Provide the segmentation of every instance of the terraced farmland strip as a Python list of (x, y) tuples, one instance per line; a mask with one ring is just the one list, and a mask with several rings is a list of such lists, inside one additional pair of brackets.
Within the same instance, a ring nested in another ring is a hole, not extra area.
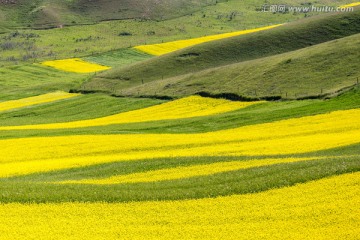
[(66, 181), (60, 182), (63, 184), (95, 184), (99, 185), (108, 184), (121, 184), (128, 183), (151, 182), (163, 181), (195, 177), (199, 176), (203, 176), (225, 172), (234, 171), (242, 169), (252, 168), (256, 167), (265, 166), (276, 164), (287, 163), (302, 161), (318, 160), (320, 158), (284, 158), (280, 159), (264, 159), (248, 161), (236, 161), (215, 163), (203, 165), (199, 165), (184, 167), (171, 168), (140, 173), (136, 173), (127, 175), (123, 175), (115, 176), (109, 178), (99, 179), (86, 179), (75, 181)]
[[(83, 94), (78, 97), (62, 101), (52, 102), (45, 105), (32, 106), (31, 108), (23, 108), (1, 113), (0, 118), (0, 126), (12, 126), (34, 124), (38, 124), (51, 123), (92, 119), (121, 113), (145, 108), (166, 102), (166, 101), (155, 99), (131, 98), (117, 98), (102, 94)], [(20, 133), (18, 136), (21, 137)]]
[[(99, 185), (89, 184), (53, 184), (57, 182), (83, 178), (106, 176), (106, 171), (113, 171), (109, 174), (115, 175), (120, 166), (128, 166), (127, 172), (143, 172), (147, 169), (164, 168), (166, 164), (157, 167), (158, 161), (170, 161), (174, 164), (177, 160), (186, 164), (186, 159), (190, 160), (189, 164), (218, 162), (223, 158), (231, 161), (231, 157), (223, 157), (165, 158), (161, 159), (119, 162), (86, 167), (61, 170), (0, 179), (1, 203), (11, 203), (15, 202), (24, 203), (77, 202), (127, 202), (151, 200), (177, 200), (194, 199), (260, 192), (271, 189), (284, 187), (341, 174), (360, 171), (359, 157), (343, 155), (334, 157), (328, 156), (322, 160), (301, 161), (263, 166), (188, 178), (176, 179), (166, 181)], [(251, 157), (235, 157), (245, 161)], [(99, 171), (96, 173), (86, 172), (90, 169)], [(311, 157), (313, 152), (305, 155)]]
[(114, 115), (95, 119), (62, 123), (35, 125), (16, 126), (0, 127), (0, 130), (14, 130), (37, 129), (54, 129), (75, 128), (79, 128), (110, 125), (117, 124), (143, 122), (166, 120), (179, 119), (203, 116), (218, 114), (233, 111), (262, 102), (234, 102), (226, 100), (220, 100), (208, 98), (204, 98), (197, 96), (193, 96), (147, 108)]
[(32, 106), (41, 104), (46, 103), (48, 103), (71, 98), (79, 96), (79, 94), (72, 94), (64, 92), (58, 91), (59, 92), (55, 92), (41, 95), (33, 97), (25, 98), (21, 99), (2, 102), (0, 102), (0, 111), (3, 111), (15, 109)]
[(174, 157), (209, 156), (252, 156), (294, 154), (318, 151), (360, 143), (360, 123), (354, 119), (360, 119), (360, 110), (347, 110), (314, 116), (280, 121), (271, 123), (261, 124), (214, 132), (195, 134), (138, 134), (83, 136), (50, 137), (0, 140), (2, 150), (0, 154), (0, 162), (2, 169), (0, 177), (4, 177), (91, 165), (117, 161)]
[[(92, 134), (102, 135), (106, 134), (143, 133), (195, 133), (216, 131), (226, 129), (236, 128), (244, 126), (271, 122), (288, 119), (327, 113), (333, 111), (355, 109), (360, 107), (360, 94), (359, 90), (354, 90), (330, 100), (313, 100), (295, 101), (267, 102), (251, 106), (230, 112), (214, 115), (205, 116), (193, 118), (147, 122), (93, 127), (62, 130), (64, 129), (52, 130), (29, 130), (3, 131), (0, 138), (3, 139), (26, 137), (77, 135)], [(161, 100), (142, 99), (114, 98), (104, 95), (91, 94), (58, 103), (53, 103), (45, 106), (41, 106), (9, 112), (4, 112), (0, 117), (0, 126), (12, 126), (51, 123), (69, 121), (74, 121), (104, 117), (118, 113), (143, 108), (162, 103)]]

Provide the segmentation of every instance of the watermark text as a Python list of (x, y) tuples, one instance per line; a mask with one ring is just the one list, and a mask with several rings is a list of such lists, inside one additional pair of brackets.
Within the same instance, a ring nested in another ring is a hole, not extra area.
[(317, 12), (321, 13), (336, 12), (352, 12), (354, 11), (354, 7), (343, 7), (323, 6), (313, 6), (315, 5), (309, 6), (294, 6), (282, 5), (278, 5), (274, 4), (276, 5), (263, 5), (262, 8), (262, 12), (283, 13), (291, 12), (296, 13), (302, 13)]

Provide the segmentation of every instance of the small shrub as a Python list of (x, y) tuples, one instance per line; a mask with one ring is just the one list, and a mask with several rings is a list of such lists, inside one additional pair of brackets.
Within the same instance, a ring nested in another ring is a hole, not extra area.
[(120, 36), (132, 36), (132, 34), (133, 33), (127, 32), (123, 31), (125, 32), (121, 32), (117, 35)]

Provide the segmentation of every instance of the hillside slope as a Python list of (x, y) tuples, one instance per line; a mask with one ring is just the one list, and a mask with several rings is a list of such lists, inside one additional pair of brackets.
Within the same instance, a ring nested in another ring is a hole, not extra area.
[(194, 94), (198, 92), (205, 91), (213, 94), (226, 93), (232, 93), (248, 97), (281, 96), (285, 98), (297, 98), (318, 95), (335, 92), (340, 89), (355, 85), (360, 75), (360, 61), (358, 54), (360, 51), (360, 34), (355, 35), (291, 52), (273, 56), (234, 64), (179, 76), (162, 80), (148, 82), (131, 86), (128, 81), (110, 80), (104, 81), (101, 79), (97, 79), (84, 85), (86, 89), (99, 89), (103, 91), (108, 91), (114, 89), (116, 94), (134, 96), (140, 95), (145, 96), (157, 95), (176, 96), (184, 96)]
[(98, 76), (93, 80), (97, 82), (117, 82), (126, 82), (126, 86), (136, 85), (144, 81), (148, 82), (177, 76), (195, 72), (202, 70), (255, 59), (292, 51), (325, 42), (355, 34), (360, 32), (360, 7), (352, 13), (338, 14), (328, 14), (302, 20), (273, 29), (266, 31), (251, 34), (202, 44), (169, 54), (155, 58), (124, 68), (115, 68)]
[(49, 0), (38, 0), (34, 1), (24, 0), (17, 0), (7, 4), (1, 4), (0, 8), (6, 13), (7, 21), (38, 28), (56, 27), (60, 25), (92, 23), (105, 20), (124, 19), (151, 19), (162, 20), (182, 16), (197, 11), (203, 7), (217, 3), (216, 1), (200, 0), (119, 0), (94, 0), (90, 1), (86, 0), (61, 1)]

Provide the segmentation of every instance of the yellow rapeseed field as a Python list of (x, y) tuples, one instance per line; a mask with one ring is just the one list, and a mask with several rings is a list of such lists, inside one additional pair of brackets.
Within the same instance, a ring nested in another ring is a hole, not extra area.
[(119, 184), (128, 183), (151, 182), (161, 181), (172, 180), (202, 176), (225, 172), (258, 167), (284, 163), (289, 163), (302, 161), (319, 160), (320, 158), (277, 158), (273, 159), (265, 159), (245, 161), (241, 161), (223, 162), (182, 167), (171, 168), (138, 173), (116, 176), (111, 177), (102, 179), (87, 179), (75, 181), (66, 181), (60, 182), (63, 184), (95, 184), (99, 185), (106, 184)]
[(276, 25), (259, 28), (234, 32), (215, 35), (208, 36), (185, 40), (180, 40), (176, 41), (150, 45), (144, 45), (133, 47), (136, 49), (152, 55), (156, 55), (157, 56), (162, 55), (182, 49), (188, 47), (203, 43), (227, 38), (236, 36), (243, 35), (260, 31), (262, 31), (277, 27), (283, 25), (281, 24), (277, 25)]
[(46, 61), (41, 63), (43, 65), (55, 68), (59, 70), (70, 72), (81, 73), (89, 73), (102, 71), (110, 69), (110, 67), (104, 66), (97, 64), (88, 62), (83, 60), (79, 58), (73, 58), (71, 59), (67, 59), (50, 61)]
[(353, 3), (345, 5), (340, 6), (340, 8), (348, 8), (358, 6), (360, 5), (360, 2), (356, 2), (354, 3)]
[(95, 164), (119, 161), (168, 157), (207, 156), (252, 156), (275, 155), (304, 153), (328, 149), (360, 143), (360, 122), (353, 119), (360, 119), (360, 109), (335, 111), (331, 113), (248, 126), (232, 129), (206, 133), (184, 134), (134, 134), (112, 135), (93, 135), (50, 137), (39, 137), (33, 138), (0, 140), (0, 160), (1, 168), (0, 177), (11, 176), (60, 169), (85, 166)]
[(3, 102), (0, 102), (0, 111), (3, 111), (15, 109), (31, 106), (40, 104), (47, 103), (79, 96), (79, 94), (72, 94), (64, 92), (58, 91), (59, 92), (55, 92), (41, 95), (32, 97), (24, 98), (22, 99)]
[(36, 129), (51, 129), (74, 128), (78, 128), (109, 125), (114, 124), (130, 123), (165, 120), (185, 118), (197, 117), (222, 113), (232, 111), (250, 106), (256, 104), (263, 102), (236, 102), (225, 100), (205, 98), (198, 96), (192, 96), (155, 106), (114, 115), (95, 119), (86, 120), (63, 123), (32, 125), (20, 126), (0, 127), (0, 130), (13, 130)]
[(22, 204), (17, 203), (5, 204), (0, 204), (0, 239), (8, 240), (27, 239), (109, 239), (244, 239), (248, 240), (257, 239), (297, 239), (302, 240), (357, 239), (360, 234), (359, 226), (360, 216), (359, 206), (360, 202), (360, 173), (352, 173), (320, 180), (285, 188), (266, 191), (261, 193), (204, 199), (179, 201), (120, 203), (74, 203)]

